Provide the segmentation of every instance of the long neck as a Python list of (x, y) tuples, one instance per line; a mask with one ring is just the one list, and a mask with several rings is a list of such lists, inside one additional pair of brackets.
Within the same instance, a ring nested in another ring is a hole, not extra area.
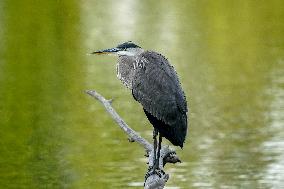
[(117, 72), (117, 76), (127, 88), (132, 89), (132, 82), (134, 75), (134, 71), (135, 57), (133, 56), (120, 56), (118, 57)]

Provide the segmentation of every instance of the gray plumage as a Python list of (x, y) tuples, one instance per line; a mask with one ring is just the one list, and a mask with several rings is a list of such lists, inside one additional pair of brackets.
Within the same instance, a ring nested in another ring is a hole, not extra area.
[(117, 69), (117, 76), (118, 78), (127, 88), (132, 89), (132, 83), (135, 72), (134, 66), (135, 60), (135, 58), (134, 57), (126, 56), (121, 56), (118, 58)]
[(161, 136), (166, 138), (173, 144), (177, 146), (183, 147), (187, 131), (187, 105), (186, 98), (182, 89), (176, 72), (165, 57), (158, 53), (151, 51), (146, 51), (140, 47), (131, 42), (125, 42), (114, 48), (96, 51), (92, 54), (114, 54), (118, 55), (117, 76), (126, 87), (130, 89), (135, 100), (141, 104), (147, 117), (153, 126), (161, 135)]
[(145, 51), (134, 58), (130, 56), (120, 56), (117, 67), (118, 77), (122, 82), (125, 85), (132, 90), (133, 97), (139, 102), (140, 102), (145, 110), (159, 120), (165, 123), (164, 127), (168, 127), (164, 132), (158, 129), (163, 135), (175, 145), (182, 146), (185, 139), (187, 127), (187, 107), (186, 98), (182, 89), (177, 75), (173, 67), (169, 63), (165, 57), (153, 51)]

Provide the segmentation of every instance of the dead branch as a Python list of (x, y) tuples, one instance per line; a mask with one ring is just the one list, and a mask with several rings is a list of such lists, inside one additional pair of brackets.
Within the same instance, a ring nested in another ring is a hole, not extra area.
[[(95, 98), (102, 103), (106, 110), (123, 131), (129, 136), (129, 141), (138, 143), (142, 146), (143, 146), (148, 156), (148, 160), (149, 164), (148, 173), (145, 174), (147, 174), (151, 171), (154, 164), (154, 153), (153, 146), (149, 142), (128, 126), (125, 122), (117, 113), (112, 107), (111, 104), (112, 100), (107, 100), (101, 95), (95, 91), (93, 90), (87, 90), (86, 93)], [(156, 171), (151, 173), (146, 179), (144, 185), (144, 189), (163, 189), (166, 183), (169, 178), (169, 175), (164, 172), (163, 169), (166, 163), (172, 163), (181, 162), (176, 154), (176, 152), (168, 147), (169, 146), (163, 146), (161, 150), (159, 162), (160, 162), (159, 168), (159, 172)]]

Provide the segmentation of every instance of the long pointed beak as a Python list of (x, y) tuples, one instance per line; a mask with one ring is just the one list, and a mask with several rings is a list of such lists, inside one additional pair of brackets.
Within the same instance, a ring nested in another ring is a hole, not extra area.
[(97, 55), (104, 54), (109, 54), (118, 52), (120, 50), (117, 48), (112, 48), (108, 49), (95, 51), (89, 54), (99, 54)]

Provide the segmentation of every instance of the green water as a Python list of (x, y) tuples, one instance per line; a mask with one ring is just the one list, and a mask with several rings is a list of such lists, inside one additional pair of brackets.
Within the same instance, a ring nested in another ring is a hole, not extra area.
[(284, 188), (284, 4), (283, 0), (259, 1), (229, 1), (225, 0), (211, 1), (199, 0), (157, 1), (119, 0), (91, 1), (59, 0), (55, 1), (1, 0), (0, 6), (0, 188), (36, 188), (72, 188), (76, 189), (101, 188), (142, 188), (146, 168), (144, 152), (137, 143), (129, 144), (126, 137), (108, 115), (100, 104), (82, 92), (87, 89), (95, 89), (108, 98), (115, 98), (113, 105), (126, 122), (147, 139), (151, 139), (151, 128), (139, 104), (133, 100), (129, 91), (123, 87), (116, 78), (114, 57), (105, 56), (87, 56), (86, 53), (99, 49), (112, 47), (121, 42), (132, 40), (147, 49), (153, 49), (167, 56), (178, 72), (190, 106), (190, 122), (189, 135), (183, 150), (176, 149), (183, 163), (176, 165), (167, 165), (166, 170), (171, 176), (167, 184), (167, 189), (210, 188), (218, 189)]

